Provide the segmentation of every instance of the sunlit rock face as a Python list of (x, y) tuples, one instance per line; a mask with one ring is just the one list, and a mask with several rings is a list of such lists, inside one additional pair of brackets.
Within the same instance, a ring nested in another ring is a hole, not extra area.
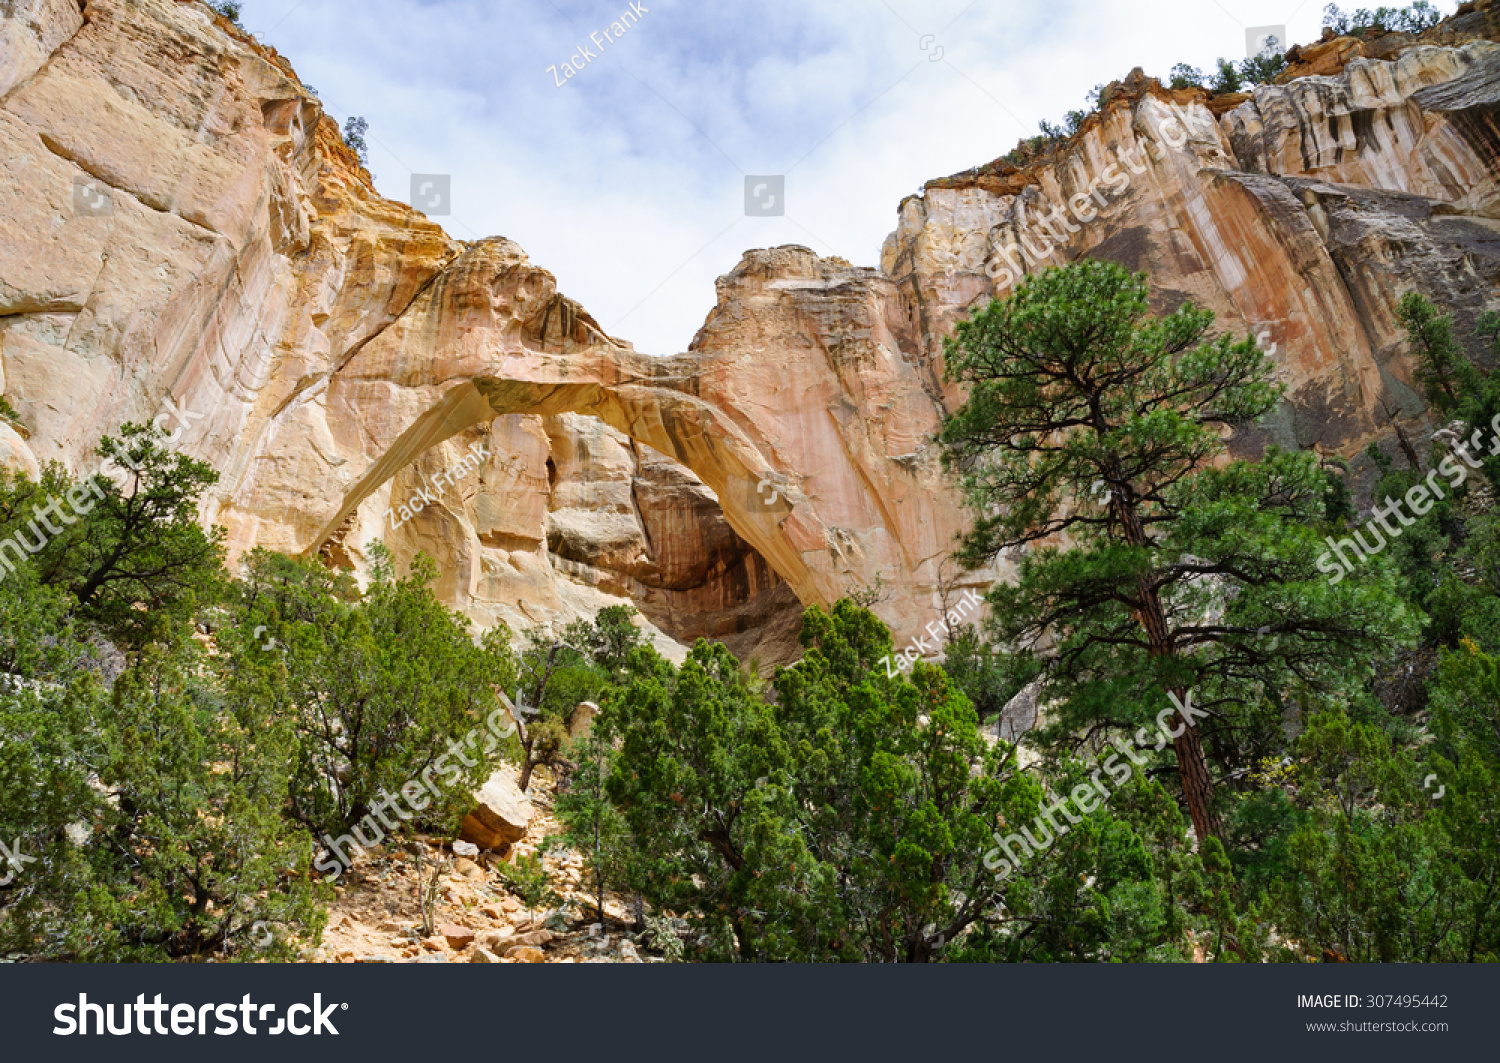
[(480, 622), (526, 627), (564, 621), (618, 601), (636, 602), (652, 628), (679, 641), (720, 638), (743, 654), (784, 661), (794, 652), (799, 608), (881, 583), (886, 612), (902, 632), (915, 632), (937, 614), (926, 598), (960, 511), (938, 483), (927, 439), (939, 412), (881, 319), (892, 299), (889, 281), (797, 250), (756, 253), (722, 286), (720, 306), (691, 353), (652, 359), (609, 336), (511, 241), (459, 242), (407, 206), (383, 199), (289, 64), (198, 4), (153, 0), (10, 3), (0, 63), (0, 369), (29, 437), (0, 425), (0, 460), (31, 472), (48, 460), (88, 472), (98, 440), (124, 423), (160, 419), (183, 451), (210, 462), (221, 475), (203, 516), (226, 527), (232, 561), (254, 546), (315, 555), (365, 571), (371, 544), (383, 540), (403, 563), (422, 550), (439, 561), (439, 594)]
[(1000, 162), (935, 182), (902, 205), (900, 225), (886, 243), (882, 267), (898, 283), (911, 330), (934, 367), (941, 364), (941, 337), (971, 308), (1006, 290), (1023, 274), (1086, 255), (1148, 272), (1159, 309), (1170, 310), (1189, 300), (1214, 310), (1223, 328), (1261, 336), (1290, 391), (1287, 404), (1262, 432), (1242, 433), (1238, 444), (1248, 449), (1266, 440), (1351, 454), (1390, 430), (1391, 417), (1419, 417), (1422, 409), (1393, 309), (1403, 291), (1416, 289), (1457, 312), (1459, 331), (1468, 336), (1475, 314), (1496, 304), (1500, 265), (1496, 106), (1500, 101), (1500, 45), (1475, 41), (1455, 48), (1413, 45), (1391, 60), (1354, 58), (1337, 73), (1258, 88), (1216, 119), (1223, 102), (1199, 90), (1168, 91), (1135, 72), (1066, 147), (1019, 169)]
[[(650, 358), (609, 337), (510, 241), (496, 239), (470, 246), (387, 328), (350, 358), (329, 385), (327, 403), (342, 452), (360, 457), (325, 473), (331, 485), (312, 541), (369, 542), (397, 503), (476, 445), (515, 463), (512, 492), (537, 492), (507, 515), (506, 535), (546, 543), (550, 567), (601, 591), (628, 592), (646, 615), (696, 617), (672, 630), (720, 637), (743, 634), (758, 618), (772, 620), (793, 601), (827, 604), (847, 594), (878, 590), (888, 620), (909, 638), (934, 619), (942, 562), (964, 518), (940, 475), (931, 441), (942, 407), (922, 384), (920, 367), (885, 320), (899, 300), (886, 277), (794, 247), (752, 252), (719, 285), (719, 305), (685, 355)], [(427, 552), (459, 557), (451, 593), (494, 602), (511, 574), (490, 581), (484, 535), (455, 495), (424, 513)], [(548, 445), (526, 444), (518, 417), (541, 418)], [(964, 574), (967, 582), (989, 582), (992, 572)], [(488, 482), (474, 496), (495, 505)]]
[(795, 656), (800, 607), (861, 593), (893, 628), (899, 645), (931, 637), (944, 589), (1005, 579), (1010, 563), (962, 574), (946, 558), (968, 518), (939, 469), (932, 433), (961, 397), (943, 378), (941, 340), (964, 314), (1037, 268), (1091, 254), (1149, 272), (1162, 310), (1191, 299), (1216, 310), (1224, 327), (1265, 335), (1291, 395), (1265, 429), (1236, 438), (1243, 450), (1269, 440), (1348, 453), (1421, 412), (1392, 307), (1412, 286), (1457, 309), (1461, 328), (1496, 300), (1496, 46), (1451, 33), (1437, 46), (1326, 48), (1318, 74), (1228, 100), (1130, 79), (1065, 148), (1020, 169), (996, 164), (938, 181), (904, 203), (878, 269), (793, 247), (751, 251), (719, 284), (717, 302), (688, 352), (654, 358), (607, 334), (510, 240), (456, 241), (419, 213), (383, 198), (289, 63), (196, 3), (164, 0), (8, 0), (0, 35), (0, 385), (23, 427), (0, 424), (0, 463), (32, 472), (50, 460), (87, 473), (100, 437), (157, 418), (181, 450), (211, 463), (220, 475), (202, 516), (226, 527), (232, 562), (257, 545), (367, 571), (373, 544), (384, 542), (402, 565), (423, 551), (439, 563), (438, 594), (481, 624), (554, 625), (616, 602), (634, 602), (657, 642), (672, 653), (704, 636), (768, 665)]

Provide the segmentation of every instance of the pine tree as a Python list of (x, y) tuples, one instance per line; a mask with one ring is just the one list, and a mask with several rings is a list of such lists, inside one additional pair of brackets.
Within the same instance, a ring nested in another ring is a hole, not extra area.
[(679, 670), (645, 647), (634, 652), (630, 680), (595, 722), (605, 742), (619, 742), (605, 788), (635, 842), (628, 871), (651, 905), (690, 916), (701, 956), (745, 960), (931, 962), (955, 938), (984, 917), (998, 882), (982, 861), (1000, 811), (1008, 748), (989, 750), (978, 736), (974, 709), (937, 668), (918, 663), (911, 676), (889, 675), (879, 661), (893, 652), (889, 633), (874, 615), (844, 599), (828, 613), (812, 608), (804, 616), (802, 661), (775, 676), (775, 705), (723, 647), (700, 641)]
[(1452, 315), (1440, 313), (1426, 298), (1416, 292), (1408, 292), (1399, 301), (1397, 313), (1417, 362), (1417, 379), (1423, 386), (1428, 401), (1443, 413), (1451, 414), (1479, 391), (1480, 375), (1452, 334)]
[(620, 812), (609, 801), (605, 787), (614, 765), (615, 752), (610, 744), (593, 731), (575, 744), (576, 769), (569, 778), (566, 790), (558, 793), (555, 798), (556, 814), (565, 827), (563, 842), (569, 848), (582, 853), (593, 879), (595, 905), (599, 922), (606, 923), (604, 900), (607, 889), (619, 890), (629, 884), (633, 843)]
[[(1350, 661), (1375, 654), (1388, 638), (1411, 633), (1411, 615), (1380, 575), (1328, 582), (1313, 565), (1323, 548), (1315, 527), (1325, 517), (1326, 479), (1313, 455), (1271, 452), (1259, 463), (1233, 462), (1218, 469), (1226, 429), (1254, 422), (1279, 401), (1269, 361), (1252, 339), (1211, 338), (1212, 313), (1187, 305), (1162, 318), (1151, 315), (1146, 280), (1109, 263), (1085, 261), (1031, 277), (960, 325), (948, 348), (949, 378), (966, 386), (968, 400), (941, 428), (945, 458), (979, 516), (960, 553), (972, 565), (1021, 548), (1018, 584), (995, 587), (990, 596), (995, 637), (1018, 648), (1048, 643), (1047, 692), (1063, 706), (1051, 736), (1062, 743), (1082, 734), (1121, 729), (1147, 744), (1169, 723), (1176, 769), (1198, 838), (1221, 833), (1204, 733), (1221, 736), (1220, 760), (1245, 755), (1235, 736), (1248, 733), (1267, 689), (1326, 688), (1351, 681)], [(1181, 710), (1168, 722), (1158, 713), (1171, 694), (1180, 710), (1191, 700), (1203, 726)]]
[(346, 121), (343, 131), (343, 137), (346, 145), (356, 153), (361, 165), (368, 166), (368, 148), (366, 137), (369, 126), (368, 121), (362, 117), (351, 117)]
[[(29, 561), (41, 583), (65, 589), (75, 598), (75, 613), (124, 648), (139, 648), (220, 597), (224, 591), (222, 529), (203, 530), (198, 517), (202, 494), (219, 479), (209, 464), (168, 450), (161, 428), (125, 424), (119, 440), (105, 436), (95, 454), (104, 461), (99, 472), (77, 481), (54, 463), (37, 480), (0, 473), (0, 540), (20, 541), (33, 556)], [(11, 565), (11, 552), (0, 552), (0, 574)]]

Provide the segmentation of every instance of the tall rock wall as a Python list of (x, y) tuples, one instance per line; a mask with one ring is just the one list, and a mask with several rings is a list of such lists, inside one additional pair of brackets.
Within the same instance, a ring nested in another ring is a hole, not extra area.
[(879, 268), (861, 268), (796, 247), (751, 251), (719, 284), (717, 303), (687, 353), (654, 358), (607, 334), (510, 240), (458, 241), (406, 206), (383, 199), (288, 63), (197, 3), (154, 0), (6, 0), (0, 35), (0, 385), (24, 427), (0, 424), (0, 462), (29, 470), (53, 460), (86, 474), (99, 439), (129, 420), (183, 428), (177, 444), (221, 473), (202, 516), (226, 527), (233, 559), (257, 545), (363, 569), (377, 540), (405, 560), (424, 550), (440, 563), (439, 594), (478, 620), (530, 628), (632, 600), (665, 647), (707, 635), (768, 663), (793, 655), (799, 607), (867, 593), (903, 644), (940, 616), (944, 587), (1005, 579), (1010, 564), (959, 574), (946, 559), (966, 515), (941, 476), (931, 434), (960, 397), (943, 380), (941, 339), (962, 315), (1036, 268), (1090, 254), (1149, 271), (1163, 310), (1190, 299), (1216, 309), (1225, 327), (1265, 334), (1292, 395), (1265, 430), (1235, 441), (1249, 450), (1266, 438), (1351, 454), (1397, 419), (1422, 416), (1392, 312), (1397, 293), (1413, 286), (1456, 308), (1464, 321), (1496, 302), (1496, 102), (1500, 49), (1469, 36), (1388, 48), (1384, 59), (1338, 44), (1322, 73), (1225, 100), (1132, 77), (1070, 142), (1020, 167), (999, 162), (942, 180), (903, 204)]
[(1401, 293), (1415, 288), (1456, 313), (1464, 335), (1478, 312), (1495, 306), (1500, 275), (1500, 156), (1495, 115), (1500, 98), (1500, 45), (1473, 41), (1456, 48), (1413, 44), (1392, 60), (1353, 58), (1339, 73), (1261, 87), (1216, 119), (1222, 103), (1201, 90), (1168, 91), (1135, 72), (1065, 146), (1022, 168), (1001, 161), (938, 181), (902, 204), (899, 226), (884, 246), (882, 266), (900, 288), (907, 318), (936, 374), (941, 362), (941, 337), (970, 309), (1007, 290), (1023, 275), (1085, 255), (1112, 260), (1149, 274), (1158, 308), (1166, 312), (1189, 300), (1216, 311), (1221, 327), (1261, 337), (1289, 388), (1288, 401), (1263, 432), (1242, 433), (1237, 445), (1249, 451), (1266, 441), (1351, 455), (1390, 430), (1391, 420), (1421, 418), (1423, 409), (1394, 310)]

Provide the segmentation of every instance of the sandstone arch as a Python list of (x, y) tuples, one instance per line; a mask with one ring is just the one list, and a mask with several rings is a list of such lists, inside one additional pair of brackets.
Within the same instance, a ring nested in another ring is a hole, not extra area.
[[(1497, 192), (1493, 126), (1500, 60), (1495, 9), (1454, 18), (1419, 41), (1390, 40), (1358, 59), (1341, 44), (1245, 100), (1169, 91), (1134, 71), (1074, 139), (1016, 169), (1000, 161), (936, 180), (905, 200), (876, 270), (793, 247), (754, 251), (718, 283), (717, 302), (686, 356), (647, 359), (606, 335), (509, 241), (460, 242), (408, 206), (385, 199), (285, 59), (196, 5), (160, 0), (91, 0), (85, 20), (69, 0), (23, 0), (0, 25), (0, 204), (0, 385), (32, 433), (24, 441), (0, 425), (0, 462), (30, 469), (53, 459), (86, 476), (99, 436), (159, 415), (165, 399), (198, 415), (181, 446), (221, 473), (202, 518), (224, 526), (231, 563), (250, 548), (305, 552), (332, 538), (357, 567), (361, 544), (380, 536), (379, 483), (403, 484), (448, 449), (455, 424), (491, 422), (494, 443), (521, 470), (485, 500), (515, 509), (515, 483), (535, 487), (523, 551), (490, 516), (456, 506), (400, 548), (438, 546), (451, 581), (444, 602), (485, 623), (526, 594), (525, 623), (577, 615), (574, 574), (550, 548), (546, 418), (498, 416), (496, 410), (578, 409), (605, 418), (700, 470), (741, 530), (812, 603), (883, 580), (890, 595), (876, 607), (905, 644), (941, 613), (940, 566), (965, 520), (926, 443), (954, 389), (942, 386), (942, 339), (966, 312), (998, 290), (985, 264), (1016, 235), (1037, 197), (1063, 205), (1128, 152), (1129, 190), (1057, 248), (1063, 259), (1092, 254), (1150, 271), (1163, 309), (1193, 298), (1238, 334), (1267, 331), (1292, 400), (1260, 431), (1235, 437), (1243, 453), (1269, 440), (1355, 458), (1398, 417), (1415, 434), (1424, 420), (1392, 294), (1411, 286), (1453, 310), (1461, 335), (1495, 305)], [(80, 216), (69, 208), (76, 179), (104, 180), (112, 192), (109, 216)], [(719, 521), (709, 490), (694, 481), (695, 505), (672, 510), (683, 521)], [(787, 511), (751, 504), (750, 490), (769, 469)], [(979, 587), (1007, 574), (1005, 564), (964, 578)], [(133, 135), (116, 136), (98, 122), (122, 114)], [(1168, 113), (1184, 118), (1187, 141), (1162, 130)]]
[[(789, 344), (748, 349), (737, 333), (716, 348), (716, 330), (735, 329), (736, 314), (717, 314), (688, 355), (648, 357), (607, 336), (577, 304), (558, 295), (551, 275), (532, 266), (517, 246), (503, 239), (473, 245), (442, 271), (396, 320), (347, 359), (330, 383), (326, 406), (333, 413), (379, 407), (384, 416), (362, 424), (363, 468), (351, 469), (307, 550), (318, 551), (390, 480), (428, 451), (475, 427), (511, 415), (587, 414), (683, 465), (715, 492), (729, 525), (764, 558), (804, 604), (824, 604), (879, 584), (887, 596), (876, 608), (904, 641), (941, 613), (935, 575), (963, 516), (941, 481), (929, 443), (938, 412), (883, 318), (890, 296), (877, 272), (822, 260), (801, 248), (748, 254), (740, 270), (749, 299), (764, 300), (786, 315)], [(775, 407), (777, 391), (796, 393), (798, 402)], [(836, 317), (836, 344), (824, 339)]]
[[(795, 490), (717, 409), (691, 396), (658, 387), (578, 381), (506, 379), (479, 377), (450, 389), (393, 441), (384, 454), (355, 482), (311, 549), (319, 549), (366, 499), (421, 454), (469, 428), (509, 414), (585, 413), (677, 460), (701, 478), (719, 496), (726, 518), (736, 531), (761, 553), (804, 602), (828, 602), (838, 597), (839, 589), (828, 582), (829, 573), (810, 568), (798, 547), (796, 501), (781, 494)], [(558, 368), (544, 361), (537, 368), (543, 376)]]

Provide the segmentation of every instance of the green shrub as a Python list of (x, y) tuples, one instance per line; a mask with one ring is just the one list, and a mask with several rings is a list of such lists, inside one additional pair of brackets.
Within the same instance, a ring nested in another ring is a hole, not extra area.
[(551, 886), (542, 856), (533, 854), (514, 858), (497, 866), (498, 875), (510, 890), (528, 909), (536, 910), (556, 904), (558, 899)]
[(241, 4), (235, 0), (204, 0), (215, 13), (231, 22), (236, 26), (243, 29), (240, 19), (242, 12)]
[(298, 764), (291, 781), (289, 815), (322, 839), (335, 839), (364, 822), (363, 838), (385, 835), (392, 799), (409, 783), (418, 782), (427, 794), (394, 806), (407, 822), (451, 831), (471, 806), (469, 794), (489, 776), (497, 761), (496, 725), (506, 721), (497, 692), (515, 682), (507, 628), (497, 624), (475, 645), (467, 620), (444, 607), (429, 589), (437, 574), (433, 561), (419, 554), (408, 577), (396, 578), (387, 554), (377, 548), (372, 583), (359, 595), (347, 578), (330, 574), (316, 562), (297, 561), (260, 551), (251, 554), (234, 621), (219, 632), (222, 648), (233, 660), (238, 689), (270, 718), (287, 721), (298, 736)]
[(35, 844), (36, 865), (17, 878), (0, 930), (7, 947), (50, 958), (109, 961), (164, 960), (221, 953), (235, 959), (287, 959), (318, 940), (323, 921), (320, 888), (310, 879), (311, 839), (282, 817), (295, 740), (290, 728), (225, 700), (211, 661), (187, 638), (169, 645), (148, 647), (108, 690), (86, 673), (66, 685), (0, 698), (0, 753), (10, 785), (0, 792), (0, 828)]

